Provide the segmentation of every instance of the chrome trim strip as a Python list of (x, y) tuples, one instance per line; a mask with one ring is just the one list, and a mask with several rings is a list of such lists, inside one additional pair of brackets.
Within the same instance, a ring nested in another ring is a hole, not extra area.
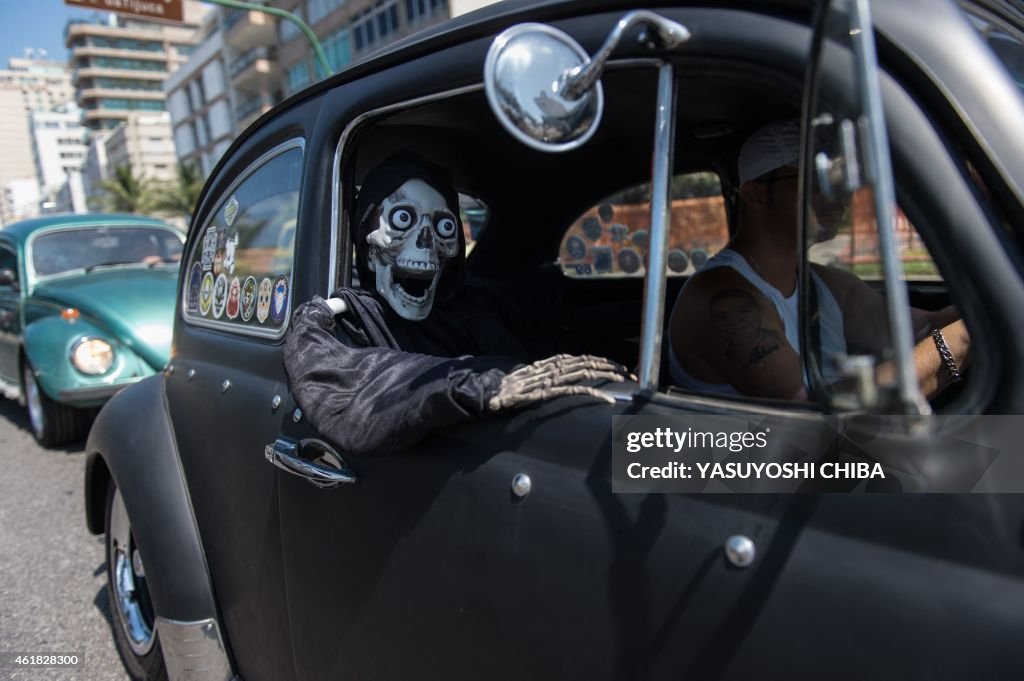
[(910, 314), (909, 294), (905, 285), (893, 221), (896, 202), (891, 159), (883, 109), (876, 49), (868, 0), (853, 0), (850, 4), (850, 34), (859, 75), (858, 82), (859, 94), (867, 110), (866, 166), (871, 184), (885, 278), (885, 286), (901, 402), (908, 413), (922, 415), (931, 413), (930, 405), (921, 393), (913, 360), (913, 330)]
[(211, 618), (192, 622), (185, 622), (167, 619), (157, 616), (157, 630), (168, 674), (169, 681), (231, 681), (234, 677), (232, 673), (225, 646), (216, 620)]
[[(294, 288), (294, 284), (290, 282), (284, 322), (278, 330), (248, 326), (198, 317), (188, 312), (186, 299), (188, 294), (188, 269), (193, 261), (193, 256), (201, 241), (206, 229), (235, 190), (247, 179), (273, 158), (295, 148), (302, 149), (304, 164), (306, 140), (302, 136), (285, 141), (267, 151), (250, 164), (228, 187), (220, 196), (221, 200), (196, 231), (191, 248), (183, 259), (180, 274), (182, 294), (176, 304), (179, 308), (181, 317), (185, 322), (194, 326), (226, 331), (237, 335), (250, 336), (278, 340), (285, 335), (291, 315)], [(291, 279), (294, 277), (295, 250), (293, 246)], [(299, 233), (298, 213), (296, 219), (296, 237)], [(303, 185), (300, 178), (300, 202)]]
[[(346, 226), (342, 224), (341, 203), (342, 198), (340, 178), (341, 174), (341, 161), (348, 141), (355, 129), (371, 118), (413, 107), (483, 90), (483, 83), (478, 83), (382, 107), (363, 113), (351, 120), (342, 132), (336, 149), (332, 172), (332, 196), (330, 258), (328, 289), (324, 291), (324, 299), (337, 287), (351, 285), (348, 276), (344, 282), (338, 282), (338, 250), (340, 243), (340, 236)], [(346, 262), (349, 257), (346, 250)]]
[(676, 89), (673, 66), (669, 63), (659, 65), (654, 145), (651, 184), (652, 188), (648, 266), (645, 278), (640, 356), (639, 393), (648, 396), (658, 391), (666, 286), (667, 257), (670, 221), (670, 189), (673, 169)]
[(145, 377), (136, 377), (113, 384), (91, 387), (67, 389), (58, 391), (58, 397), (61, 402), (69, 402), (77, 400), (85, 401), (99, 399), (105, 399), (111, 397), (125, 388), (142, 380)]

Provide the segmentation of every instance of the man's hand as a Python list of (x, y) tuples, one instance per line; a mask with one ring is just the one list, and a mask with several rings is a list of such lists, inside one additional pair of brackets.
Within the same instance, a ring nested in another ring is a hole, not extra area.
[(579, 381), (602, 380), (621, 382), (628, 379), (635, 380), (624, 366), (601, 357), (585, 355), (581, 356), (561, 354), (519, 368), (504, 377), (498, 393), (489, 400), (488, 409), (493, 412), (559, 397), (575, 395), (587, 395), (609, 403), (615, 403), (611, 395), (590, 386), (576, 385)]

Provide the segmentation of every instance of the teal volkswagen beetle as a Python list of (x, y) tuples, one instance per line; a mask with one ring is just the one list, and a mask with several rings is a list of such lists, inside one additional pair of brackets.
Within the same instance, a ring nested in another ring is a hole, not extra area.
[(139, 215), (52, 215), (11, 224), (0, 230), (0, 384), (6, 397), (21, 399), (28, 408), (33, 435), (43, 446), (54, 446), (81, 437), (93, 411), (121, 388), (161, 369), (166, 363), (170, 349), (176, 283), (184, 236), (179, 230), (163, 222)]

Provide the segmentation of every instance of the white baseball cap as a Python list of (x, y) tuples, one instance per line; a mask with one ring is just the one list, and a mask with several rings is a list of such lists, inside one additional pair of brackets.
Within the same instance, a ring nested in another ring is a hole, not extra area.
[(788, 120), (768, 124), (751, 135), (743, 145), (740, 151), (738, 162), (739, 180), (741, 185), (747, 181), (754, 180), (778, 168), (787, 167), (797, 168), (799, 164), (800, 130), (799, 122), (795, 120)]

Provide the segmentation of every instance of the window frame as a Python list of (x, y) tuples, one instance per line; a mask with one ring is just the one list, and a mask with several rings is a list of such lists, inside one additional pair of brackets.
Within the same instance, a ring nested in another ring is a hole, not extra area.
[[(302, 155), (303, 169), (307, 159), (305, 151), (306, 141), (304, 137), (297, 137), (284, 141), (268, 150), (247, 166), (244, 170), (222, 193), (219, 201), (214, 204), (214, 209), (210, 211), (199, 229), (193, 231), (194, 235), (191, 245), (183, 256), (181, 272), (181, 294), (177, 301), (181, 320), (192, 326), (223, 331), (236, 335), (254, 337), (279, 341), (287, 332), (291, 315), (294, 293), (294, 279), (297, 248), (293, 245), (291, 257), (291, 270), (285, 312), (285, 320), (278, 329), (239, 324), (233, 322), (207, 318), (194, 315), (189, 312), (185, 303), (188, 295), (188, 275), (196, 253), (201, 246), (206, 230), (240, 185), (273, 159), (298, 147)], [(296, 212), (296, 236), (298, 234), (304, 178), (300, 177), (299, 184), (299, 208)]]

